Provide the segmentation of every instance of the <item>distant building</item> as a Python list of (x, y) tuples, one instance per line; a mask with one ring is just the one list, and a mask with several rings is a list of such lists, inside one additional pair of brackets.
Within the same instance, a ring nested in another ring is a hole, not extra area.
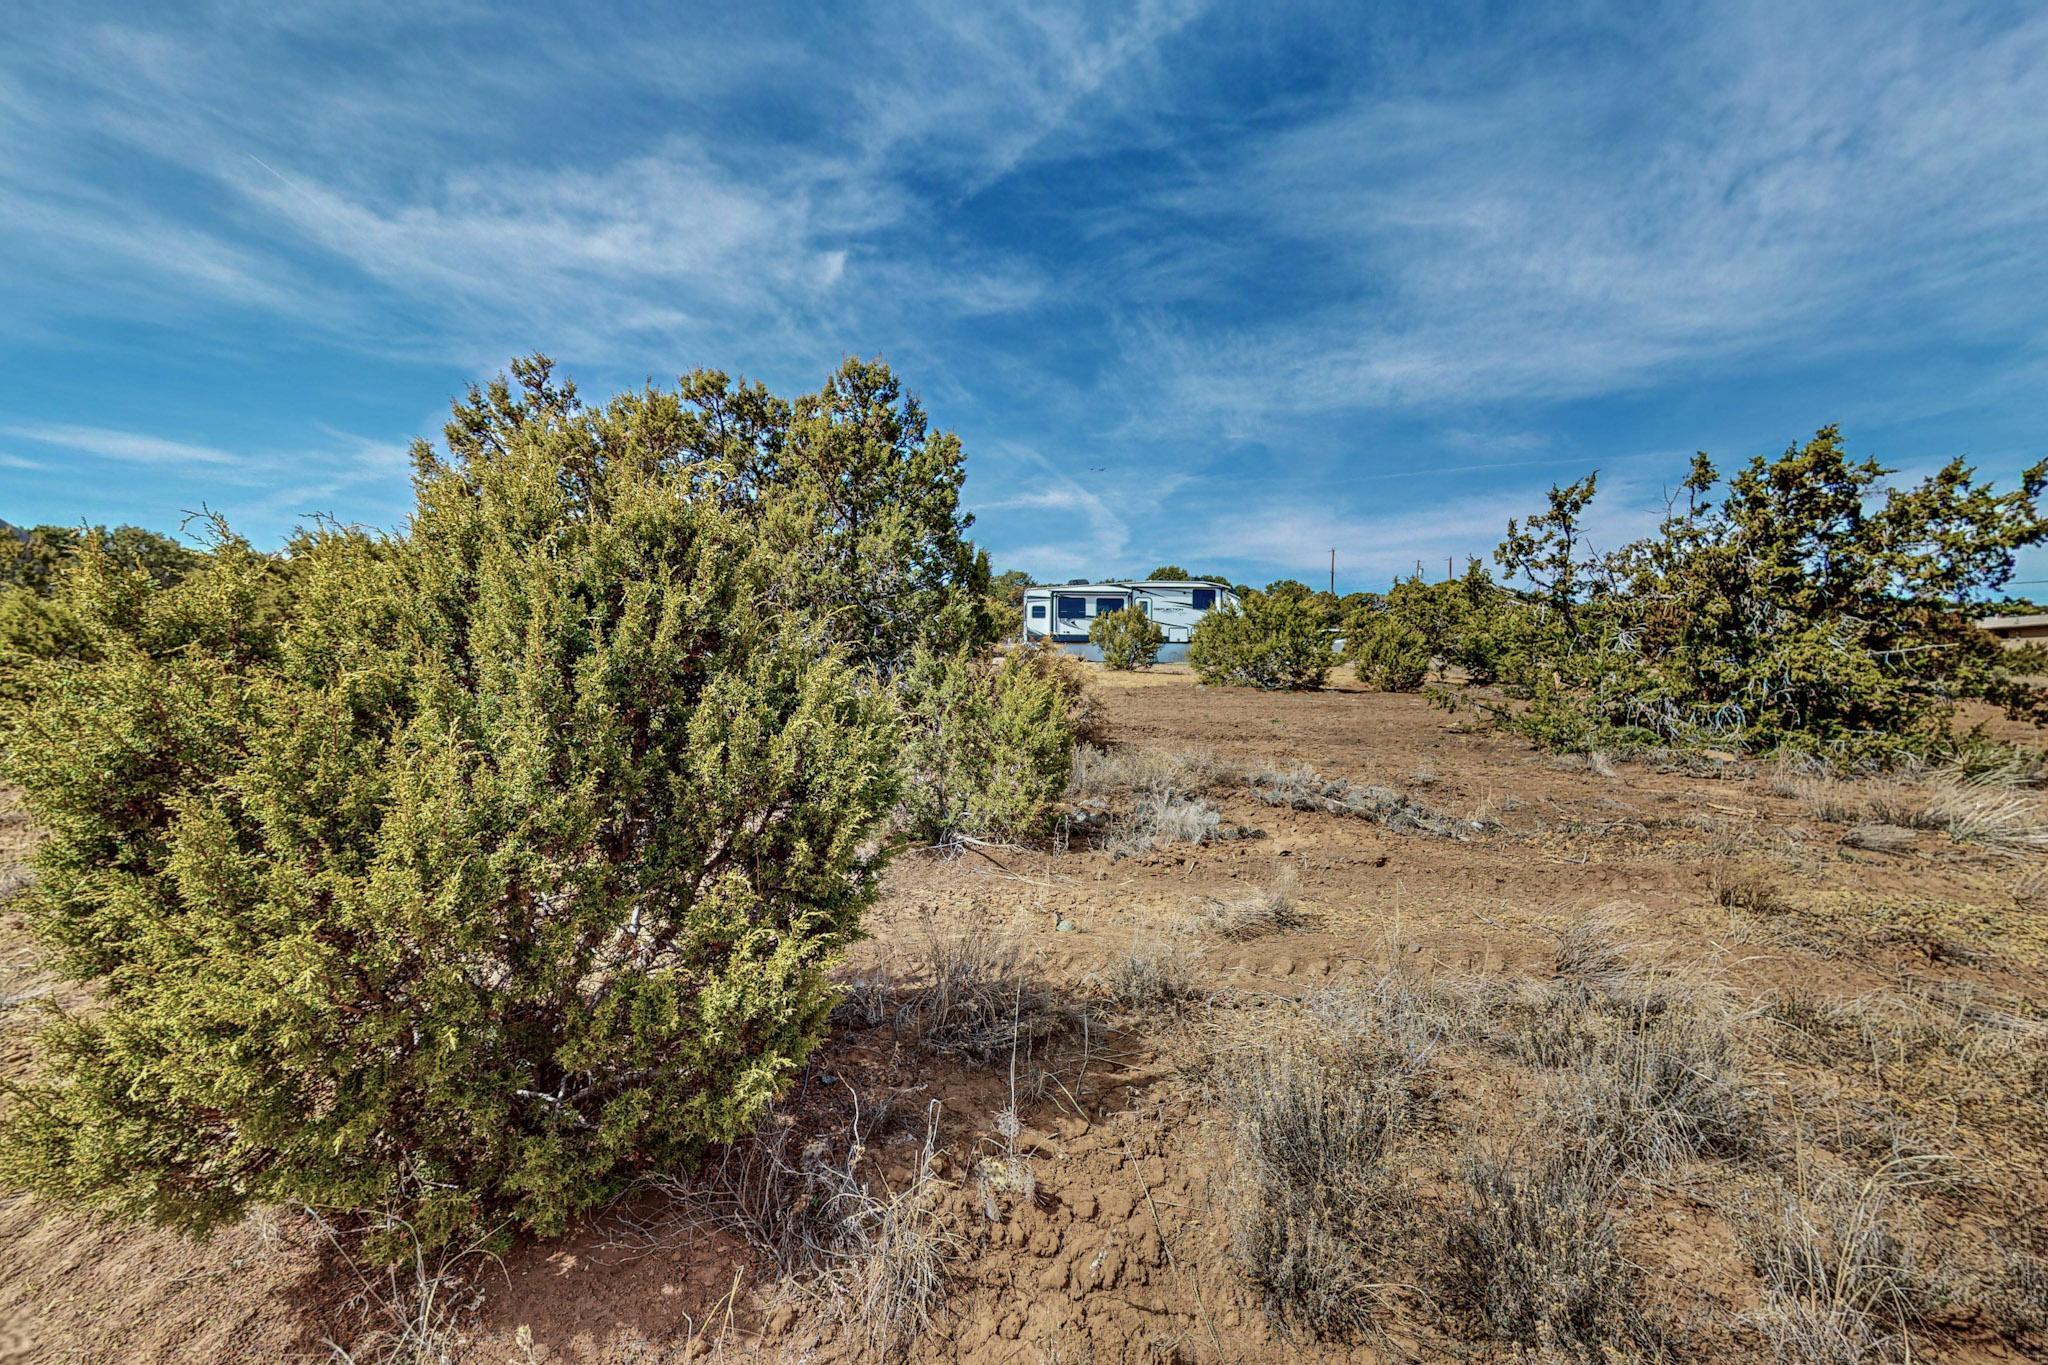
[(1123, 580), (1092, 582), (1077, 580), (1061, 585), (1036, 586), (1026, 590), (1023, 600), (1024, 635), (1027, 643), (1049, 638), (1080, 657), (1097, 658), (1099, 653), (1088, 642), (1090, 628), (1095, 617), (1133, 607), (1150, 617), (1163, 630), (1167, 641), (1160, 654), (1161, 660), (1174, 661), (1185, 657), (1186, 645), (1196, 624), (1213, 609), (1239, 605), (1235, 593), (1221, 584), (1200, 580), (1163, 581)]
[(1997, 636), (2003, 641), (2012, 646), (2048, 641), (2048, 613), (2033, 613), (1982, 618), (1977, 623), (1979, 627)]

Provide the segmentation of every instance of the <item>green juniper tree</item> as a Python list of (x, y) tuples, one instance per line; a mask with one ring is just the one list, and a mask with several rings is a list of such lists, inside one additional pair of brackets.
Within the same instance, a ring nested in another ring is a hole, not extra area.
[(1433, 658), (1426, 637), (1392, 612), (1382, 612), (1354, 619), (1345, 643), (1345, 656), (1354, 666), (1361, 681), (1380, 691), (1411, 692), (1421, 688)]
[(777, 601), (824, 621), (829, 637), (853, 661), (890, 675), (906, 666), (919, 646), (943, 653), (981, 649), (996, 640), (1000, 626), (990, 609), (991, 572), (987, 559), (965, 536), (973, 520), (958, 507), (965, 466), (958, 437), (932, 430), (926, 413), (884, 364), (848, 359), (819, 392), (788, 402), (711, 369), (686, 375), (678, 395), (655, 395), (642, 438), (655, 448), (672, 447), (691, 462), (694, 475), (755, 527), (767, 549), (784, 561)]
[[(871, 680), (928, 629), (972, 636), (980, 595), (969, 550), (935, 525), (957, 490), (957, 450), (932, 440), (865, 366), (787, 417), (759, 391), (723, 391), (725, 421), (657, 390), (589, 408), (538, 359), (457, 404), (443, 453), (416, 446), (416, 513), (388, 539), (320, 528), (294, 542), (285, 571), (225, 534), (194, 572), (167, 584), (88, 545), (58, 593), (91, 639), (84, 657), (45, 660), (5, 726), (4, 767), (47, 832), (24, 908), (55, 969), (96, 986), (97, 1006), (56, 1018), (0, 1129), (0, 1177), (15, 1185), (200, 1229), (261, 1200), (369, 1212), (420, 1244), (507, 1225), (551, 1234), (646, 1170), (675, 1168), (752, 1121), (817, 1039), (833, 999), (824, 973), (876, 891), (880, 831), (900, 789), (896, 703)], [(859, 596), (865, 651), (848, 646), (853, 624), (823, 595)]]
[(1127, 671), (1153, 667), (1166, 640), (1165, 633), (1146, 613), (1133, 606), (1097, 616), (1090, 624), (1089, 640), (1101, 650), (1103, 664), (1112, 671)]
[(920, 648), (897, 681), (903, 708), (905, 789), (901, 814), (910, 833), (928, 846), (950, 849), (972, 840), (1007, 841), (1043, 835), (1054, 818), (1056, 803), (1068, 784), (1078, 732), (1085, 719), (1086, 701), (1077, 669), (1056, 646), (1017, 649), (1000, 658), (964, 650), (948, 656)]
[(1505, 568), (1535, 585), (1536, 614), (1523, 613), (1513, 680), (1534, 699), (1524, 727), (1553, 743), (1707, 740), (1756, 748), (1786, 745), (1854, 756), (1927, 751), (1948, 742), (1956, 704), (1971, 697), (1994, 703), (2016, 718), (2048, 721), (2048, 692), (2028, 675), (2044, 662), (2035, 650), (2007, 650), (1973, 623), (1980, 604), (2011, 580), (2017, 550), (2048, 540), (2040, 496), (2048, 487), (2048, 461), (2026, 469), (2017, 488), (1997, 493), (1957, 459), (1915, 485), (1897, 487), (1877, 461), (1850, 459), (1838, 429), (1831, 426), (1773, 458), (1757, 456), (1724, 481), (1704, 454), (1697, 456), (1657, 533), (1602, 557), (1586, 554), (1579, 522), (1594, 489), (1591, 480), (1553, 491), (1549, 510), (1510, 530), (1497, 556)]
[(1324, 605), (1304, 586), (1298, 591), (1283, 589), (1277, 593), (1243, 592), (1239, 606), (1221, 608), (1206, 614), (1191, 633), (1188, 660), (1203, 683), (1273, 689), (1311, 690), (1322, 687), (1335, 660)]
[(83, 657), (91, 648), (89, 633), (61, 599), (64, 578), (86, 552), (115, 567), (141, 573), (160, 586), (177, 580), (202, 561), (198, 552), (170, 537), (133, 526), (74, 528), (43, 525), (23, 530), (0, 523), (0, 612), (0, 700), (25, 700), (32, 665), (39, 660)]

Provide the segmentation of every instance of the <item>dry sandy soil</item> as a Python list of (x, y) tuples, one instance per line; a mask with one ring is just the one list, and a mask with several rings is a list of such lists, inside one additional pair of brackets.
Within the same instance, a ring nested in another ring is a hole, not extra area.
[[(1231, 1361), (1649, 1357), (2000, 1360), (2043, 1359), (2048, 1298), (2048, 905), (2029, 791), (1971, 790), (1977, 825), (1936, 811), (1949, 788), (1802, 781), (1735, 761), (1668, 765), (1547, 757), (1420, 699), (1338, 687), (1303, 696), (1207, 690), (1170, 668), (1096, 681), (1109, 760), (1084, 787), (1064, 846), (903, 856), (846, 972), (850, 999), (783, 1116), (790, 1178), (769, 1189), (736, 1180), (745, 1151), (681, 1199), (650, 1189), (564, 1239), (465, 1264), (447, 1339), (451, 1360), (573, 1362), (684, 1360)], [(0, 1361), (263, 1361), (379, 1358), (383, 1284), (361, 1280), (303, 1217), (260, 1216), (201, 1245), (20, 1200), (0, 1205)], [(794, 1251), (856, 1132), (855, 1175), (889, 1205), (882, 1251), (820, 1264)], [(1118, 855), (1138, 831), (1128, 773), (1186, 754), (1211, 755), (1183, 795), (1219, 811), (1211, 836)], [(26, 1064), (30, 997), (45, 992), (18, 923), (0, 914), (0, 1075)], [(1365, 813), (1269, 804), (1245, 776), (1266, 764), (1360, 784), (1308, 789)], [(1393, 788), (1414, 804), (1391, 813), (1363, 785)], [(0, 833), (17, 856), (31, 833), (17, 814)], [(942, 1282), (920, 1296), (914, 1272), (936, 1266)], [(934, 1000), (942, 968), (966, 996)]]

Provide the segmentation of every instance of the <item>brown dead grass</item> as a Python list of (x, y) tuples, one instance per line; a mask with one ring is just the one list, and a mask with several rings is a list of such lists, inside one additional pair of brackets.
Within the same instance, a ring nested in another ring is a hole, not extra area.
[(2039, 799), (1994, 776), (1963, 777), (1952, 773), (1846, 779), (1809, 773), (1781, 772), (1770, 780), (1773, 791), (1803, 803), (1824, 820), (1866, 831), (1879, 827), (1941, 832), (1955, 841), (2014, 856), (2048, 853), (2048, 818)]

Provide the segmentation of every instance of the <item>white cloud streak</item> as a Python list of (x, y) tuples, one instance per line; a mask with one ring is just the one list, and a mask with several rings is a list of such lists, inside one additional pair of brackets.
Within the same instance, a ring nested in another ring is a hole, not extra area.
[(128, 463), (151, 465), (224, 467), (243, 464), (241, 457), (210, 446), (179, 441), (146, 434), (75, 424), (23, 422), (0, 425), (0, 434), (77, 454)]
[(1135, 311), (1123, 322), (1127, 360), (1115, 383), (1156, 381), (1166, 407), (1191, 421), (1249, 433), (1274, 416), (1348, 409), (1417, 409), (1622, 392), (1683, 368), (1763, 360), (1775, 346), (1796, 346), (1804, 363), (1897, 340), (1891, 329), (1911, 325), (1981, 340), (2034, 325), (2048, 267), (2037, 247), (2048, 214), (2048, 12), (2000, 33), (1937, 13), (1758, 4), (1703, 14), (1700, 31), (1669, 33), (1670, 49), (1423, 72), (1430, 93), (1369, 92), (1333, 111), (1246, 142), (1235, 156), (1163, 188), (1157, 211), (1192, 237), (1263, 243), (1262, 265), (1314, 261), (1321, 302), (1220, 326), (1187, 322), (1178, 310)]

